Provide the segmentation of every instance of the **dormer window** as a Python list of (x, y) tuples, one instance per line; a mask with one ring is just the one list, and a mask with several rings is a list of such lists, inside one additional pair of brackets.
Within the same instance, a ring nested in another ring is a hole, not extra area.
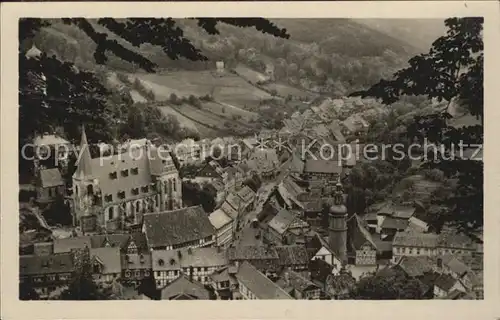
[(138, 175), (138, 168), (136, 167), (137, 168), (133, 168), (132, 167), (131, 172), (133, 175)]
[(114, 180), (112, 179), (117, 179), (117, 172), (115, 171), (116, 172), (111, 172), (109, 175), (110, 179)]
[(107, 202), (111, 202), (113, 201), (113, 197), (112, 194), (109, 194), (105, 195), (105, 201)]
[(134, 195), (138, 195), (139, 193), (139, 189), (137, 188), (133, 188), (132, 191), (133, 196)]
[(119, 199), (125, 199), (125, 192), (124, 191), (120, 191), (119, 193), (118, 191), (118, 195)]
[(123, 170), (121, 172), (121, 176), (124, 177), (128, 177), (129, 174), (128, 169)]
[(142, 188), (141, 186), (141, 191), (144, 193), (148, 193), (149, 191), (149, 187), (147, 186), (143, 186)]

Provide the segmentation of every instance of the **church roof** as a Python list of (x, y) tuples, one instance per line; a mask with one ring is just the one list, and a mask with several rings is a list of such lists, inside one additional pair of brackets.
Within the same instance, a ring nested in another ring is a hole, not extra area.
[(79, 152), (79, 157), (77, 161), (77, 168), (73, 176), (81, 179), (88, 177), (92, 177), (93, 170), (92, 160), (86, 135), (84, 125), (82, 128), (81, 140)]
[(42, 52), (33, 44), (31, 48), (26, 52), (25, 56), (28, 58), (37, 58), (41, 56)]

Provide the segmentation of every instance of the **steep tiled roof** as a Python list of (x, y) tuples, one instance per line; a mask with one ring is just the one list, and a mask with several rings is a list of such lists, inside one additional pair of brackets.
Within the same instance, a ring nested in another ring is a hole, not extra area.
[(445, 274), (441, 274), (436, 280), (434, 284), (439, 288), (447, 292), (456, 284), (457, 280), (455, 280), (452, 276)]
[(229, 261), (240, 260), (278, 260), (279, 258), (278, 253), (274, 247), (268, 248), (264, 246), (241, 246), (235, 247), (228, 248), (227, 253)]
[(98, 248), (90, 249), (90, 253), (91, 259), (95, 259), (101, 263), (103, 267), (102, 273), (105, 274), (117, 273), (121, 273), (121, 263), (120, 248), (116, 247), (105, 247), (103, 248)]
[(350, 235), (352, 248), (353, 250), (357, 250), (361, 248), (367, 242), (375, 248), (373, 249), (377, 249), (376, 244), (373, 240), (373, 236), (370, 233), (365, 227), (360, 219), (357, 215), (353, 215), (348, 222), (351, 226), (353, 230)]
[(285, 271), (280, 275), (280, 279), (275, 283), (286, 291), (289, 291), (289, 289), (294, 289), (300, 292), (304, 292), (306, 290), (310, 288), (317, 289), (320, 287), (299, 273), (292, 271)]
[(335, 160), (313, 159), (307, 159), (305, 163), (305, 165), (304, 172), (311, 173), (334, 173), (341, 174), (342, 172), (342, 166), (340, 162)]
[(418, 247), (427, 248), (435, 248), (437, 245), (438, 237), (436, 234), (424, 233), (420, 233), (412, 231), (408, 231), (404, 232), (397, 232), (393, 240), (393, 245), (396, 246)]
[(306, 249), (304, 246), (296, 245), (290, 245), (286, 246), (276, 246), (275, 248), (279, 257), (279, 261), (280, 265), (287, 266), (303, 265), (307, 265), (309, 261), (309, 257)]
[(448, 300), (475, 300), (473, 296), (470, 294), (457, 289), (454, 289), (446, 296), (441, 299)]
[(54, 239), (53, 243), (54, 249), (54, 253), (60, 253), (69, 252), (73, 249), (83, 249), (86, 247), (91, 248), (92, 244), (90, 236), (82, 236), (80, 237), (75, 237), (59, 239)]
[(91, 240), (92, 248), (101, 248), (107, 246), (116, 247), (121, 249), (125, 249), (127, 246), (130, 239), (130, 234), (108, 234), (106, 235), (95, 235), (91, 236)]
[(462, 261), (459, 258), (452, 255), (446, 255), (441, 257), (442, 259), (443, 264), (447, 266), (450, 270), (456, 273), (461, 276), (462, 275), (472, 270)]
[(43, 274), (58, 273), (64, 273), (73, 272), (75, 269), (73, 257), (73, 253), (56, 253), (58, 254), (45, 255), (47, 256), (28, 255), (20, 256), (20, 276), (31, 275)]
[(386, 217), (388, 218), (385, 218), (381, 226), (381, 228), (386, 229), (390, 229), (402, 231), (406, 229), (408, 227), (409, 221), (405, 219), (399, 219), (390, 217)]
[(288, 228), (296, 218), (295, 217), (291, 212), (285, 209), (283, 209), (278, 212), (278, 214), (269, 222), (268, 226), (274, 230), (279, 234), (283, 234)]
[(215, 230), (201, 206), (195, 206), (161, 213), (144, 214), (144, 220), (145, 232), (149, 247), (166, 246), (202, 239), (215, 234)]
[(213, 281), (218, 282), (225, 281), (229, 281), (230, 279), (229, 267), (224, 267), (217, 270), (209, 276)]
[(434, 260), (429, 257), (423, 256), (414, 257), (410, 256), (405, 256), (401, 258), (398, 264), (403, 270), (407, 274), (411, 277), (418, 277), (424, 275), (424, 273), (432, 271), (435, 264)]
[(408, 206), (394, 205), (390, 203), (382, 207), (378, 212), (378, 214), (388, 215), (393, 217), (394, 218), (405, 219), (409, 219), (410, 217), (414, 215), (416, 209), (413, 207)]
[(477, 248), (477, 244), (469, 237), (467, 235), (450, 230), (446, 230), (441, 232), (438, 238), (438, 245), (439, 247), (459, 249), (464, 249), (473, 250)]
[(291, 172), (302, 173), (303, 173), (304, 168), (305, 164), (303, 160), (301, 159), (299, 155), (298, 156), (295, 152), (293, 153), (292, 154), (292, 159), (289, 167)]
[(245, 261), (239, 268), (238, 273), (235, 275), (239, 282), (249, 289), (258, 299), (266, 300), (267, 299), (293, 299), (292, 297), (272, 281), (259, 271), (253, 266), (249, 263)]
[(208, 300), (210, 297), (209, 291), (200, 283), (196, 281), (190, 281), (187, 276), (183, 275), (172, 282), (161, 290), (161, 300), (175, 300), (179, 296), (186, 295), (199, 300)]
[(64, 185), (64, 181), (63, 180), (60, 172), (58, 168), (53, 168), (49, 169), (44, 169), (40, 171), (40, 174), (41, 186), (45, 188), (59, 186)]
[[(180, 268), (197, 267), (208, 267), (223, 266), (227, 264), (227, 259), (224, 251), (215, 248), (190, 248), (192, 249), (172, 250), (156, 250), (152, 252), (153, 270), (175, 270)], [(163, 262), (159, 261), (163, 259)]]
[(129, 244), (128, 242), (127, 246), (129, 245), (131, 241), (133, 241), (139, 252), (144, 252), (148, 251), (147, 242), (146, 236), (141, 232), (135, 232), (131, 234), (130, 235)]
[(224, 226), (232, 222), (232, 218), (227, 215), (222, 209), (217, 209), (209, 215), (209, 219), (211, 223), (216, 230), (218, 230)]

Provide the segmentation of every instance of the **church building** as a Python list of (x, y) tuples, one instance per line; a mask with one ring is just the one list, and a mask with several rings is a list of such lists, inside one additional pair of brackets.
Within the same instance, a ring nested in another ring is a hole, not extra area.
[(157, 148), (147, 143), (142, 146), (134, 146), (117, 154), (92, 159), (84, 128), (82, 134), (79, 158), (76, 171), (73, 175), (73, 222), (75, 226), (79, 226), (83, 232), (114, 231), (141, 225), (144, 214), (182, 208), (182, 187), (178, 172), (169, 153), (165, 149)]

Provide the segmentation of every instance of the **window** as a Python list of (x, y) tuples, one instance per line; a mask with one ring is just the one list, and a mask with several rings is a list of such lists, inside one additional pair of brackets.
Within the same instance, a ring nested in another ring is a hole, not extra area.
[(148, 193), (149, 191), (149, 187), (147, 186), (143, 186), (142, 188), (141, 186), (141, 191), (144, 193)]
[(111, 202), (113, 201), (113, 197), (112, 194), (109, 194), (105, 196), (106, 203), (107, 202)]
[(176, 191), (176, 180), (174, 177), (173, 184), (173, 189), (175, 193)]
[[(157, 277), (160, 277), (161, 274), (158, 270), (157, 273)], [(158, 281), (158, 286), (160, 284)]]
[(159, 265), (162, 266), (164, 265), (164, 260), (163, 259), (159, 259), (158, 262)]
[(131, 193), (134, 195), (138, 195), (139, 193), (139, 189), (137, 188), (133, 188)]
[(109, 207), (108, 212), (108, 220), (110, 220), (114, 219), (114, 207)]
[(77, 185), (75, 185), (75, 186), (75, 193), (78, 197), (79, 189)]
[(420, 253), (420, 248), (417, 248), (416, 251), (417, 255), (421, 254)]
[(87, 185), (87, 195), (92, 195), (94, 193), (93, 190), (93, 186), (94, 185), (91, 184)]
[(117, 179), (117, 172), (115, 171), (116, 172), (111, 172), (109, 175), (110, 179), (114, 180), (112, 179)]
[(117, 194), (119, 199), (124, 199), (125, 197), (125, 192), (123, 191), (119, 191), (121, 192), (117, 192), (119, 193)]
[(138, 173), (138, 168), (136, 167), (137, 168), (133, 168), (132, 167), (131, 172), (133, 175), (137, 175)]
[(124, 177), (128, 177), (129, 174), (128, 169), (123, 170), (121, 172), (121, 176)]

